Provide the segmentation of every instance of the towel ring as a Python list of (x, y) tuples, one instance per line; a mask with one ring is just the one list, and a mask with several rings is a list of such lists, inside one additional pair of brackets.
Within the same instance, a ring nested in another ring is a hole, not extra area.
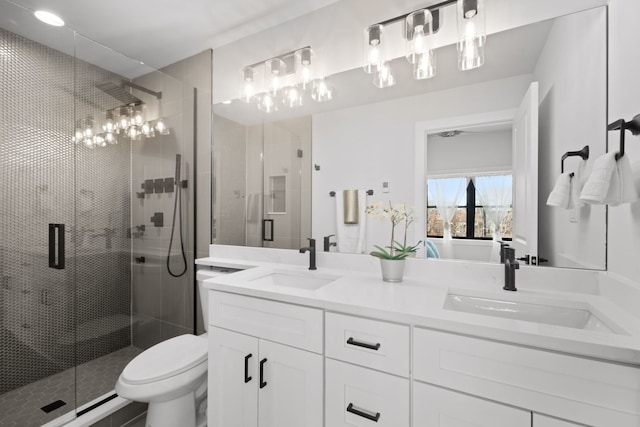
[(623, 119), (620, 119), (608, 125), (607, 131), (620, 130), (620, 143), (619, 152), (615, 155), (616, 161), (623, 157), (625, 152), (625, 130), (629, 130), (634, 135), (640, 135), (640, 114), (637, 114), (631, 121), (627, 122)]
[[(567, 152), (562, 156), (561, 161), (561, 173), (564, 173), (564, 162), (566, 158), (574, 156), (580, 156), (583, 160), (587, 160), (589, 157), (589, 146), (587, 145), (580, 150), (578, 151), (573, 151)], [(573, 177), (573, 172), (572, 175)]]

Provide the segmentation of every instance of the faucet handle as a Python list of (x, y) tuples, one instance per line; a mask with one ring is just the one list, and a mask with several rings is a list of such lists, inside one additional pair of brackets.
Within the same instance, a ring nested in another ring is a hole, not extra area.
[(317, 241), (313, 238), (307, 238), (307, 239), (309, 242), (311, 247), (315, 247), (315, 242)]

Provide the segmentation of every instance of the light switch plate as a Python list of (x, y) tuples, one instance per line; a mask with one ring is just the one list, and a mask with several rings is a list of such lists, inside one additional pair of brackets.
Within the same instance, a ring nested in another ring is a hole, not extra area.
[(385, 193), (389, 193), (390, 191), (390, 182), (388, 181), (383, 181), (382, 184), (382, 192)]

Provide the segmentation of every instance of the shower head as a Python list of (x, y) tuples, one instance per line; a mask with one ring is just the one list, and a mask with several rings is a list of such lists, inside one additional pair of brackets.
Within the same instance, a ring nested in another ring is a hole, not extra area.
[(134, 96), (125, 89), (123, 84), (119, 85), (111, 81), (105, 81), (103, 82), (99, 82), (95, 84), (95, 87), (106, 93), (122, 103), (124, 105), (132, 105), (136, 106), (144, 103), (138, 98)]

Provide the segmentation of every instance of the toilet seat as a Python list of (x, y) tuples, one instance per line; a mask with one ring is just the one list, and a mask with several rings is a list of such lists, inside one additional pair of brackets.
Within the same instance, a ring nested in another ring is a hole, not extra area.
[(180, 374), (206, 361), (208, 349), (207, 340), (194, 335), (185, 334), (162, 342), (146, 350), (131, 361), (122, 372), (121, 378), (129, 384), (146, 384), (166, 379)]

